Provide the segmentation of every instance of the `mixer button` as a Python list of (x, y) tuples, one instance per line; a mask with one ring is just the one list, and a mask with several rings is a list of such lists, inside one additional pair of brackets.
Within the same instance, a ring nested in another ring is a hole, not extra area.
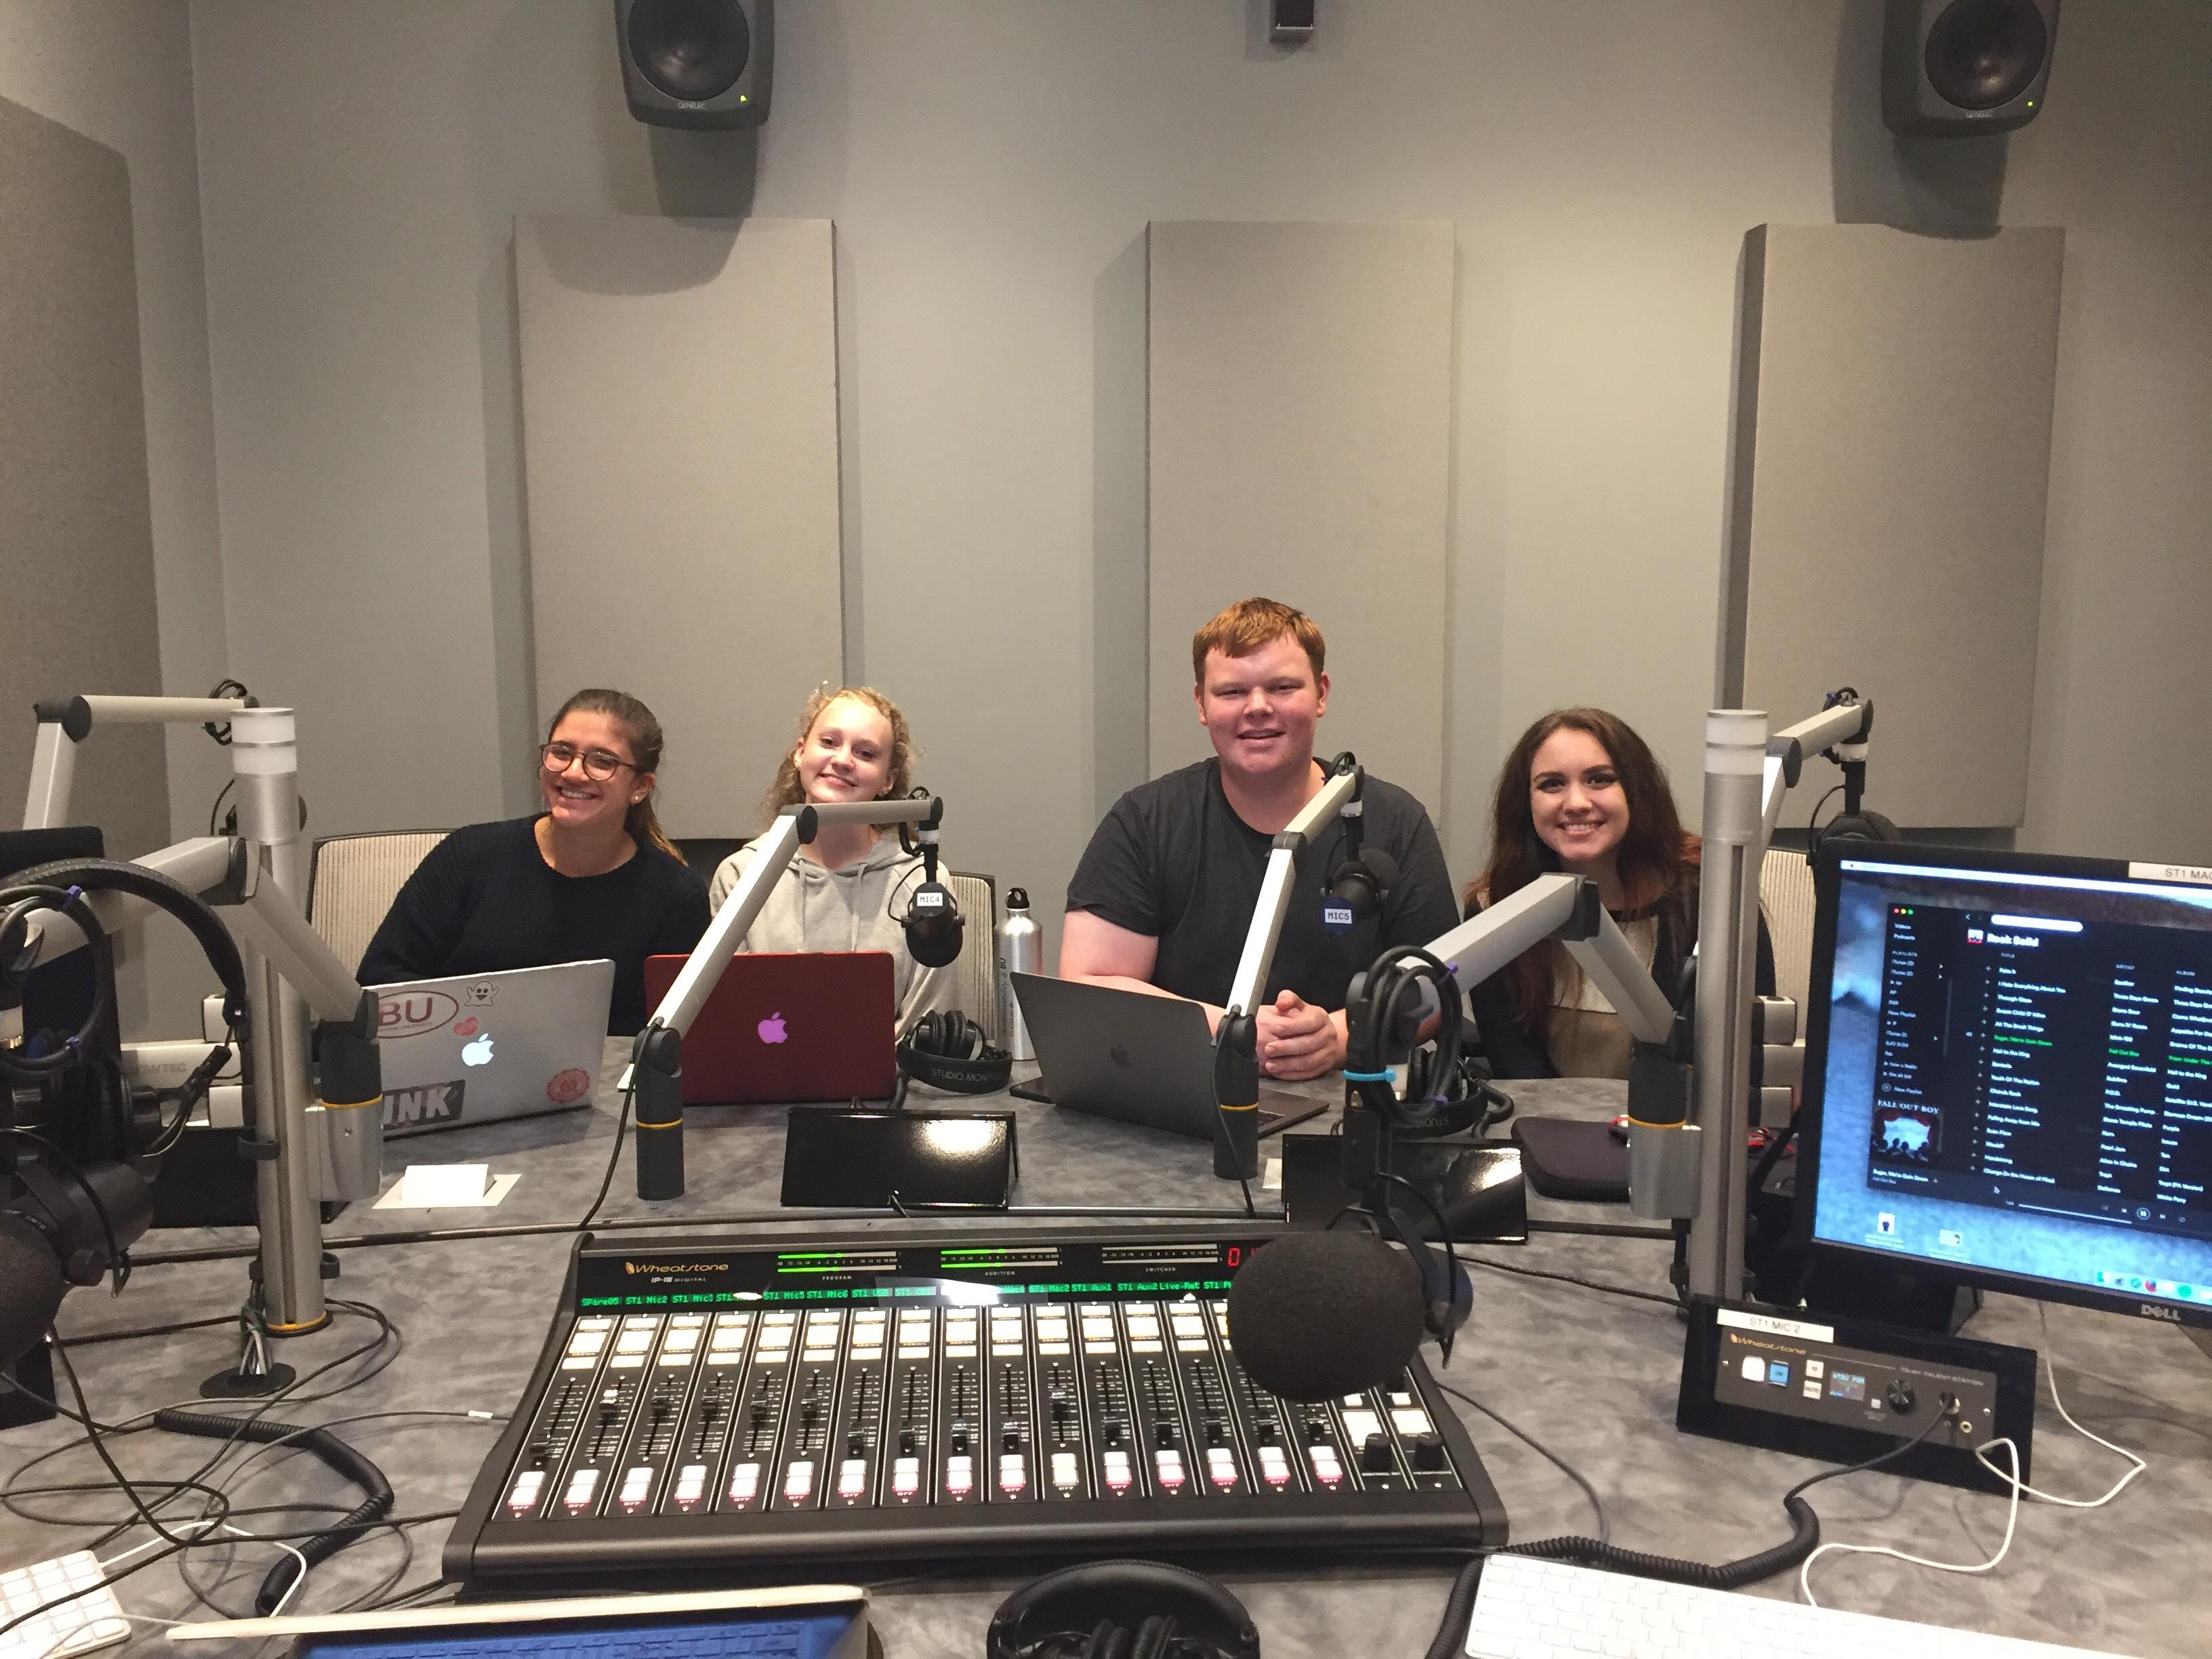
[(1179, 1490), (1185, 1480), (1185, 1473), (1179, 1451), (1164, 1448), (1155, 1454), (1156, 1469), (1160, 1486), (1170, 1491)]
[(788, 1468), (783, 1490), (786, 1499), (794, 1501), (805, 1500), (811, 1492), (814, 1467), (811, 1461), (801, 1460), (793, 1462)]
[(841, 1463), (837, 1488), (838, 1496), (842, 1499), (851, 1500), (860, 1498), (865, 1492), (866, 1468), (864, 1460), (854, 1458)]
[(1127, 1489), (1133, 1483), (1133, 1474), (1127, 1452), (1121, 1450), (1107, 1450), (1102, 1454), (1102, 1464), (1105, 1483), (1109, 1489), (1118, 1492)]
[(1010, 1494), (1019, 1493), (1027, 1485), (1024, 1458), (1019, 1452), (1002, 1455), (999, 1461), (999, 1484), (1001, 1490)]
[(892, 1474), (892, 1490), (895, 1496), (901, 1498), (911, 1498), (920, 1491), (920, 1468), (918, 1457), (903, 1456), (895, 1460)]
[(1054, 1486), (1063, 1492), (1074, 1490), (1080, 1482), (1075, 1455), (1068, 1452), (1054, 1452), (1050, 1459), (1050, 1477)]
[(1228, 1447), (1216, 1446), (1208, 1449), (1206, 1455), (1208, 1477), (1216, 1487), (1227, 1488), (1236, 1486), (1238, 1477), (1233, 1452)]
[(973, 1490), (973, 1458), (966, 1455), (951, 1455), (946, 1460), (945, 1488), (948, 1494), (956, 1497), (964, 1497)]
[(729, 1501), (740, 1504), (750, 1503), (757, 1496), (761, 1467), (754, 1462), (738, 1464), (732, 1471), (728, 1491)]

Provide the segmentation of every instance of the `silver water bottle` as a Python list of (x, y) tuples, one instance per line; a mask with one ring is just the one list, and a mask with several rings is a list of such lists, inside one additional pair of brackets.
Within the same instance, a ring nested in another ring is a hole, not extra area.
[(997, 987), (997, 1024), (1000, 1044), (1016, 1061), (1034, 1060), (1034, 1051), (1014, 991), (1012, 977), (1014, 973), (1034, 974), (1042, 973), (1042, 929), (1030, 914), (1028, 895), (1024, 888), (1012, 887), (1006, 894), (1006, 915), (996, 932)]

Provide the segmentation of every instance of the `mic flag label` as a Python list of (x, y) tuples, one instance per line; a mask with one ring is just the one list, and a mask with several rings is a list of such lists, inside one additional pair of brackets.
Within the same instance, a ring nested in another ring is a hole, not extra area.
[(1322, 922), (1324, 928), (1332, 933), (1347, 933), (1352, 931), (1354, 925), (1354, 915), (1352, 904), (1341, 899), (1329, 897), (1323, 900), (1322, 909)]

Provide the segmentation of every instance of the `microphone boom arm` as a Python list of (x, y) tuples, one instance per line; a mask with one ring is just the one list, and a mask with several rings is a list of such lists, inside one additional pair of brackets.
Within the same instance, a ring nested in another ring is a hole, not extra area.
[(785, 808), (760, 839), (740, 880), (716, 912), (702, 939), (634, 1043), (630, 1077), (637, 1129), (636, 1187), (640, 1199), (653, 1201), (681, 1196), (684, 1189), (682, 1137), (681, 1044), (784, 871), (825, 823), (918, 826), (933, 856), (945, 807), (941, 796), (891, 800), (803, 805)]
[(1218, 1178), (1249, 1181), (1258, 1175), (1257, 1143), (1258, 1079), (1255, 1013), (1289, 909), (1297, 863), (1316, 830), (1334, 813), (1352, 819), (1360, 812), (1364, 773), (1349, 752), (1337, 757), (1322, 788), (1276, 836), (1271, 845), (1254, 915), (1222, 1017), (1216, 1030), (1213, 1078), (1218, 1109), (1215, 1124), (1214, 1172)]

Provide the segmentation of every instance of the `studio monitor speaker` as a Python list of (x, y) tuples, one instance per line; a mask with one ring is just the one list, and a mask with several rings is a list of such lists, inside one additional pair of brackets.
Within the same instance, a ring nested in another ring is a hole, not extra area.
[(2055, 43), (2060, 0), (1888, 0), (1884, 31), (1883, 109), (1885, 122), (1895, 133), (1920, 137), (1965, 137), (2014, 130), (2033, 118), (2043, 104)]
[(617, 33), (629, 107), (637, 120), (654, 125), (695, 129), (728, 129), (757, 125), (766, 119), (769, 106), (773, 0), (615, 0)]

